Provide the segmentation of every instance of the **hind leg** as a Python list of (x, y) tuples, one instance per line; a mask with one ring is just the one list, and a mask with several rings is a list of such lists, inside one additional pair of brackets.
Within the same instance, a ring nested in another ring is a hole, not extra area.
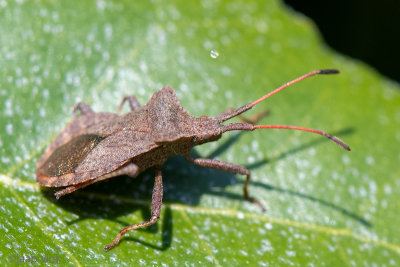
[(95, 112), (91, 109), (91, 107), (82, 102), (78, 102), (80, 103), (75, 104), (72, 109), (75, 117), (79, 116), (78, 115), (78, 111), (79, 111), (81, 115), (85, 115), (90, 114)]

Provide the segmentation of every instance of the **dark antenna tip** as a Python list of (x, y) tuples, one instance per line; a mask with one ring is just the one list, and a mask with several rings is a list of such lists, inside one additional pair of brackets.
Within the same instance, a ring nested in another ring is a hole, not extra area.
[(338, 74), (339, 72), (339, 70), (335, 69), (322, 69), (324, 70), (319, 70), (318, 74)]
[(335, 136), (333, 136), (324, 132), (324, 134), (322, 134), (340, 146), (344, 149), (348, 151), (351, 151), (350, 147), (343, 141), (337, 137)]

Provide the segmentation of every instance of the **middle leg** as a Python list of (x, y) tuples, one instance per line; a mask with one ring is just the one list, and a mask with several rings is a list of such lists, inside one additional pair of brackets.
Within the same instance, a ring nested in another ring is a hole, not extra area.
[(161, 211), (163, 192), (162, 177), (161, 168), (155, 168), (156, 179), (154, 185), (152, 199), (151, 212), (151, 216), (150, 220), (137, 224), (128, 226), (122, 229), (118, 234), (112, 243), (109, 244), (104, 247), (105, 250), (108, 251), (113, 247), (118, 244), (123, 235), (130, 231), (152, 225), (157, 222), (160, 217)]
[(118, 114), (120, 113), (122, 109), (125, 102), (127, 101), (129, 104), (129, 108), (130, 106), (131, 111), (133, 111), (139, 108), (140, 106), (140, 105), (135, 96), (125, 96), (121, 102), (116, 112)]

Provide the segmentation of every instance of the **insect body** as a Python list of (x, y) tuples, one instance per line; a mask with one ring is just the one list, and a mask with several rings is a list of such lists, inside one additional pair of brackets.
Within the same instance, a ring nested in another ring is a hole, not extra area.
[[(201, 166), (213, 168), (247, 176), (244, 185), (244, 197), (264, 209), (263, 205), (257, 200), (249, 195), (247, 188), (250, 178), (250, 171), (244, 167), (237, 165), (213, 159), (192, 158), (189, 153), (194, 146), (213, 141), (218, 140), (224, 132), (236, 130), (251, 131), (257, 129), (277, 128), (286, 129), (294, 129), (316, 133), (325, 136), (347, 150), (351, 150), (343, 141), (322, 131), (287, 125), (254, 125), (250, 123), (239, 123), (221, 124), (226, 121), (241, 114), (267, 98), (292, 84), (311, 76), (318, 74), (330, 74), (339, 72), (335, 70), (322, 70), (311, 72), (284, 85), (255, 101), (234, 110), (225, 111), (215, 117), (192, 117), (184, 110), (172, 88), (166, 87), (156, 92), (145, 106), (140, 106), (134, 97), (125, 97), (116, 113), (94, 113), (90, 107), (80, 102), (74, 108), (75, 112), (80, 111), (80, 116), (75, 115), (74, 119), (57, 137), (51, 145), (47, 148), (37, 164), (37, 180), (40, 185), (50, 187), (65, 187), (55, 194), (57, 199), (76, 190), (100, 181), (122, 175), (134, 177), (148, 168), (153, 167), (155, 171), (155, 181), (152, 198), (151, 217), (148, 221), (123, 228), (113, 242), (104, 248), (108, 250), (117, 244), (123, 235), (129, 231), (154, 224), (159, 219), (161, 210), (163, 193), (161, 168), (165, 161), (172, 155), (183, 155), (188, 161)], [(124, 115), (118, 115), (125, 101), (129, 101), (131, 112)]]

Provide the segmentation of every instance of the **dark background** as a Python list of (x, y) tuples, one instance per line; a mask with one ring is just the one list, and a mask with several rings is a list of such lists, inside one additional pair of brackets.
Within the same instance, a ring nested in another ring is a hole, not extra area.
[(287, 5), (295, 10), (304, 14), (314, 20), (328, 45), (338, 51), (351, 57), (359, 59), (374, 67), (381, 73), (399, 82), (400, 80), (400, 73), (398, 65), (400, 60), (400, 46), (399, 42), (400, 36), (400, 0), (350, 0), (346, 1), (316, 0), (301, 1), (291, 0), (283, 0)]

